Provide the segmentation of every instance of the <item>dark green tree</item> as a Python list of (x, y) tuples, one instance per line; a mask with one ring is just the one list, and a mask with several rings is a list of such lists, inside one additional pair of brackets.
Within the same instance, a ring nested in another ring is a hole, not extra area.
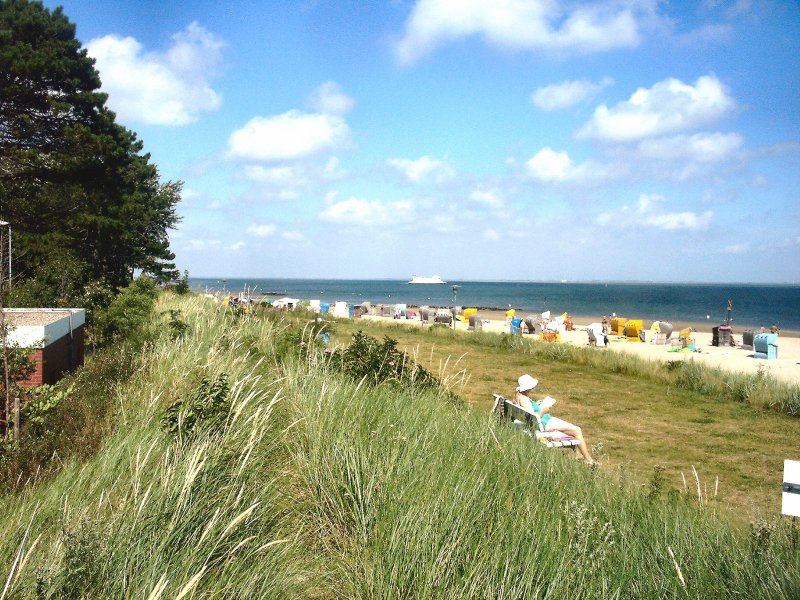
[[(100, 92), (100, 79), (92, 60), (75, 37), (75, 27), (58, 8), (52, 11), (31, 0), (0, 0), (0, 219), (11, 222), (14, 229), (14, 275), (21, 280), (52, 279), (55, 273), (62, 273), (58, 295), (67, 290), (70, 297), (94, 280), (120, 289), (132, 281), (135, 269), (151, 275), (157, 280), (170, 280), (177, 277), (167, 232), (179, 222), (175, 210), (183, 184), (179, 182), (160, 183), (158, 171), (135, 134), (115, 122), (115, 114), (105, 106), (106, 95)], [(48, 284), (27, 289), (51, 289)]]

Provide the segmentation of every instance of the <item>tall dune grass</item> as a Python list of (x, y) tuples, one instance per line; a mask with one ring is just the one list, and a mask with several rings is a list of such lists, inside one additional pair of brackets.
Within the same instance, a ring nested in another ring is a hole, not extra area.
[[(162, 297), (152, 340), (130, 379), (111, 388), (117, 428), (92, 459), (71, 462), (53, 479), (4, 500), (7, 508), (0, 517), (0, 598), (341, 598), (562, 598), (716, 597), (791, 598), (800, 594), (800, 555), (791, 529), (783, 522), (764, 522), (747, 535), (733, 530), (716, 516), (712, 501), (699, 502), (692, 493), (659, 495), (656, 481), (648, 494), (593, 472), (565, 455), (542, 449), (527, 436), (446, 399), (443, 390), (353, 381), (339, 373), (306, 335), (279, 318), (240, 316), (198, 299)], [(201, 429), (185, 440), (162, 428), (160, 419), (169, 405), (196, 392), (202, 379), (224, 375), (230, 383), (229, 408), (223, 427)], [(189, 327), (183, 338), (171, 338), (164, 309), (178, 310)], [(286, 342), (307, 344), (293, 350)]]

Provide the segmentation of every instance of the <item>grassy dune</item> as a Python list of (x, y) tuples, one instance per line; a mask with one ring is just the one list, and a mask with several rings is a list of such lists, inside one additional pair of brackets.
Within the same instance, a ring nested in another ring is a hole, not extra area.
[[(698, 501), (698, 495), (669, 491), (656, 475), (645, 489), (591, 471), (558, 453), (545, 451), (524, 436), (455, 400), (444, 390), (408, 385), (358, 383), (334, 368), (300, 324), (291, 325), (277, 317), (235, 316), (201, 300), (166, 297), (161, 301), (149, 344), (128, 380), (109, 389), (115, 428), (92, 457), (67, 463), (57, 475), (7, 499), (0, 524), (2, 598), (250, 598), (520, 598), (524, 597), (663, 598), (705, 597), (792, 598), (800, 595), (800, 540), (784, 521), (763, 521), (749, 532), (731, 528), (712, 503)], [(171, 339), (163, 310), (179, 310), (190, 331), (180, 339)]]

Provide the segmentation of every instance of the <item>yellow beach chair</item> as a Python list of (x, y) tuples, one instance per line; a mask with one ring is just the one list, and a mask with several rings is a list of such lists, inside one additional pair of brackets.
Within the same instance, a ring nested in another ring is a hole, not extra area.
[(616, 317), (611, 320), (610, 334), (619, 336), (624, 335), (624, 327), (628, 319), (624, 318)]
[(642, 320), (632, 319), (627, 321), (624, 327), (625, 337), (626, 335), (626, 341), (631, 342), (642, 342), (644, 337), (642, 333)]

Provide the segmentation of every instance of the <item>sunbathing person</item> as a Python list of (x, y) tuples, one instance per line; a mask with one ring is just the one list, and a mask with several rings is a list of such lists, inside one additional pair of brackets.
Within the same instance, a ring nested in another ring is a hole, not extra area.
[(595, 464), (582, 434), (581, 428), (573, 424), (548, 414), (551, 406), (542, 406), (530, 398), (530, 392), (538, 385), (538, 381), (527, 373), (519, 377), (514, 400), (516, 404), (538, 415), (545, 431), (558, 431), (571, 436), (579, 440), (578, 451), (584, 461), (590, 465)]

